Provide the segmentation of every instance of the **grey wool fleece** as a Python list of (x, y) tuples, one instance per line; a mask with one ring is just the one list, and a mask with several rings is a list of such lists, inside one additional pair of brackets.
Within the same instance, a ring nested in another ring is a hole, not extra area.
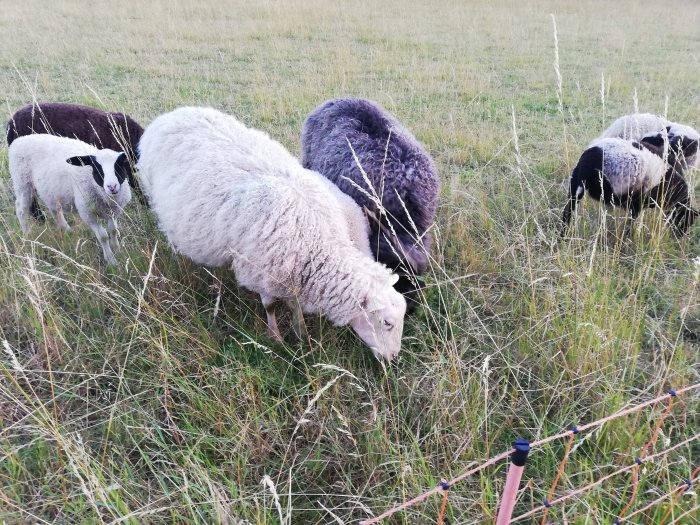
[(415, 308), (419, 284), (414, 276), (426, 273), (432, 241), (428, 230), (433, 222), (439, 199), (440, 183), (436, 167), (430, 156), (412, 134), (392, 115), (376, 103), (363, 99), (334, 99), (323, 103), (310, 114), (304, 123), (301, 137), (303, 166), (323, 174), (367, 211), (371, 226), (370, 243), (376, 259), (401, 275), (395, 287), (406, 296), (410, 311)]

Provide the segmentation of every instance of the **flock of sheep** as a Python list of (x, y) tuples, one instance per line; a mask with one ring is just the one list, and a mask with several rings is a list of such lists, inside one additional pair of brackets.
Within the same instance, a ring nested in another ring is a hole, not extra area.
[[(301, 162), (265, 133), (247, 127), (232, 116), (211, 108), (183, 107), (156, 118), (145, 130), (127, 115), (69, 103), (41, 103), (22, 107), (8, 121), (9, 168), (16, 198), (16, 211), (23, 233), (30, 231), (29, 218), (44, 220), (40, 200), (61, 229), (69, 230), (63, 212), (77, 212), (96, 235), (108, 264), (116, 265), (117, 219), (131, 199), (132, 189), (157, 217), (160, 228), (175, 249), (201, 265), (232, 267), (240, 285), (259, 294), (265, 309), (270, 337), (282, 340), (276, 319), (276, 306), (283, 302), (292, 312), (292, 328), (299, 337), (305, 336), (304, 314), (321, 313), (338, 326), (350, 325), (378, 358), (390, 360), (400, 352), (404, 318), (418, 304), (419, 279), (429, 266), (432, 228), (441, 188), (434, 162), (413, 135), (377, 103), (361, 99), (338, 99), (325, 102), (311, 113), (303, 125)], [(571, 175), (570, 194), (563, 214), (564, 232), (584, 191), (607, 204), (626, 207), (635, 218), (643, 207), (658, 206), (679, 233), (686, 233), (700, 212), (691, 207), (691, 194), (682, 174), (697, 163), (699, 134), (693, 128), (646, 113), (621, 117), (585, 150)]]

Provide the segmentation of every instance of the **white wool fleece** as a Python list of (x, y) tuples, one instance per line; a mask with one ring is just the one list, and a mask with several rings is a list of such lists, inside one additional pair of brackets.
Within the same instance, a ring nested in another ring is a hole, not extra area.
[(615, 194), (621, 196), (637, 190), (647, 192), (661, 183), (668, 168), (667, 164), (658, 156), (644, 148), (640, 149), (634, 147), (630, 141), (614, 138), (599, 139), (591, 143), (589, 147), (597, 147), (602, 149), (604, 174), (610, 183)]
[(657, 132), (672, 124), (666, 118), (648, 113), (640, 113), (623, 116), (617, 119), (603, 132), (599, 138), (619, 138), (629, 140), (640, 140), (642, 137), (651, 132)]
[[(304, 313), (322, 312), (336, 325), (347, 325), (368, 310), (391, 306), (405, 310), (405, 301), (392, 287), (394, 277), (387, 268), (371, 259), (367, 233), (349, 228), (363, 215), (360, 208), (325, 178), (302, 167), (287, 150), (264, 133), (246, 127), (234, 118), (210, 108), (181, 108), (157, 118), (147, 127), (139, 145), (139, 171), (161, 229), (176, 249), (196, 262), (205, 265), (234, 267), (239, 284), (265, 297), (298, 302)], [(401, 326), (396, 327), (400, 337), (404, 315), (401, 311)]]
[[(270, 138), (265, 132), (247, 127), (235, 118), (212, 108), (200, 107), (183, 107), (169, 113), (170, 117), (166, 120), (156, 119), (149, 127), (151, 136), (158, 135), (161, 151), (171, 151), (172, 156), (155, 161), (159, 169), (177, 170), (179, 166), (191, 161), (190, 148), (178, 148), (180, 137), (186, 136), (188, 141), (192, 141), (192, 149), (200, 149), (205, 152), (209, 151), (224, 150), (232, 153), (231, 157), (222, 159), (222, 167), (234, 163), (241, 172), (257, 175), (266, 175), (272, 177), (311, 178), (331, 192), (342, 210), (341, 216), (345, 219), (352, 240), (356, 247), (369, 256), (373, 256), (369, 243), (369, 224), (362, 210), (353, 199), (340, 190), (337, 186), (318, 173), (301, 167), (298, 160), (279, 143)], [(142, 173), (141, 178), (148, 195), (150, 181)], [(144, 149), (146, 142), (142, 140), (139, 145), (139, 152)], [(139, 161), (139, 167), (143, 173), (145, 164)], [(161, 133), (161, 129), (167, 129), (166, 133)]]

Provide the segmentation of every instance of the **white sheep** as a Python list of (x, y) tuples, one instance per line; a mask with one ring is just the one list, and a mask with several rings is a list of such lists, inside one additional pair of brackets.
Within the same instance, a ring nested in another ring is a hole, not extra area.
[(676, 160), (680, 162), (679, 167), (683, 169), (696, 166), (698, 162), (698, 144), (700, 140), (700, 133), (690, 126), (670, 121), (663, 117), (647, 113), (641, 113), (622, 116), (616, 120), (601, 134), (600, 138), (618, 138), (635, 141), (644, 141), (655, 146), (660, 155), (667, 157), (670, 152)]
[[(16, 213), (24, 234), (30, 230), (28, 219), (37, 197), (47, 208), (60, 229), (70, 230), (63, 212), (76, 212), (95, 234), (103, 250), (105, 260), (111, 265), (117, 265), (114, 253), (118, 248), (116, 220), (132, 197), (127, 179), (130, 167), (125, 153), (106, 149), (98, 149), (79, 140), (45, 134), (36, 134), (16, 138), (9, 147), (9, 168), (16, 198)], [(106, 222), (107, 229), (101, 224), (101, 220)]]
[(146, 129), (139, 145), (141, 181), (163, 232), (175, 249), (199, 264), (232, 267), (240, 285), (259, 294), (266, 310), (270, 335), (281, 341), (275, 314), (275, 302), (282, 301), (292, 308), (295, 330), (300, 335), (304, 313), (323, 313), (336, 325), (350, 325), (377, 356), (388, 360), (399, 354), (406, 304), (404, 298), (391, 287), (398, 277), (370, 257), (365, 220), (358, 206), (319, 174), (304, 169), (295, 158), (263, 132), (248, 128), (234, 118), (213, 109), (188, 107), (157, 117)]
[(638, 113), (623, 116), (617, 119), (601, 134), (599, 138), (618, 138), (639, 141), (642, 137), (651, 132), (658, 132), (672, 123), (663, 117), (648, 113)]

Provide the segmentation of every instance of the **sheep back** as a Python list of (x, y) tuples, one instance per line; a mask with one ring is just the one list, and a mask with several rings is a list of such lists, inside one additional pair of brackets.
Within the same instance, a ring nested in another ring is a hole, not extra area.
[(180, 108), (157, 118), (147, 127), (140, 144), (139, 168), (146, 192), (161, 229), (177, 251), (202, 265), (234, 267), (239, 285), (263, 295), (283, 299), (298, 298), (305, 314), (321, 310), (336, 324), (346, 324), (357, 308), (334, 308), (342, 289), (359, 280), (389, 281), (392, 275), (386, 268), (371, 261), (353, 245), (345, 214), (345, 206), (328, 188), (327, 182), (318, 175), (303, 169), (295, 158), (263, 132), (247, 128), (234, 118), (210, 108)]
[[(374, 219), (370, 221), (371, 232), (370, 244), (376, 259), (399, 272), (421, 274), (426, 271), (432, 238), (427, 232), (433, 222), (439, 198), (440, 182), (434, 162), (418, 141), (397, 119), (376, 103), (362, 99), (337, 99), (325, 102), (314, 110), (305, 121), (301, 135), (302, 149), (301, 161), (304, 167), (320, 172), (367, 210)], [(413, 294), (417, 285), (403, 277), (396, 286), (402, 293)], [(378, 199), (387, 214), (381, 213)], [(422, 246), (416, 240), (421, 236)]]
[(668, 165), (661, 158), (644, 148), (632, 142), (622, 139), (609, 138), (593, 141), (587, 151), (596, 153), (592, 156), (597, 160), (589, 165), (591, 173), (586, 174), (585, 178), (592, 181), (598, 178), (597, 172), (602, 171), (605, 179), (609, 182), (613, 194), (617, 197), (622, 197), (634, 192), (648, 193), (651, 189), (661, 184), (668, 169)]
[(648, 113), (639, 113), (622, 116), (617, 119), (601, 134), (599, 138), (617, 138), (629, 140), (640, 140), (642, 137), (651, 132), (657, 132), (672, 123), (663, 117)]
[(137, 145), (144, 129), (128, 115), (118, 112), (107, 112), (87, 106), (77, 104), (42, 102), (42, 103), (26, 105), (13, 114), (7, 124), (7, 139), (9, 146), (16, 137), (32, 134), (50, 134), (77, 139), (101, 149), (107, 148), (117, 151), (123, 151), (135, 157)]
[[(107, 112), (91, 107), (77, 104), (56, 102), (43, 102), (26, 105), (14, 113), (7, 123), (7, 137), (8, 147), (18, 137), (33, 134), (48, 134), (76, 139), (101, 149), (110, 149), (116, 151), (125, 151), (131, 164), (135, 165), (138, 153), (137, 145), (143, 133), (143, 128), (129, 116), (120, 112)], [(141, 197), (138, 181), (133, 172), (128, 174), (130, 187)]]

